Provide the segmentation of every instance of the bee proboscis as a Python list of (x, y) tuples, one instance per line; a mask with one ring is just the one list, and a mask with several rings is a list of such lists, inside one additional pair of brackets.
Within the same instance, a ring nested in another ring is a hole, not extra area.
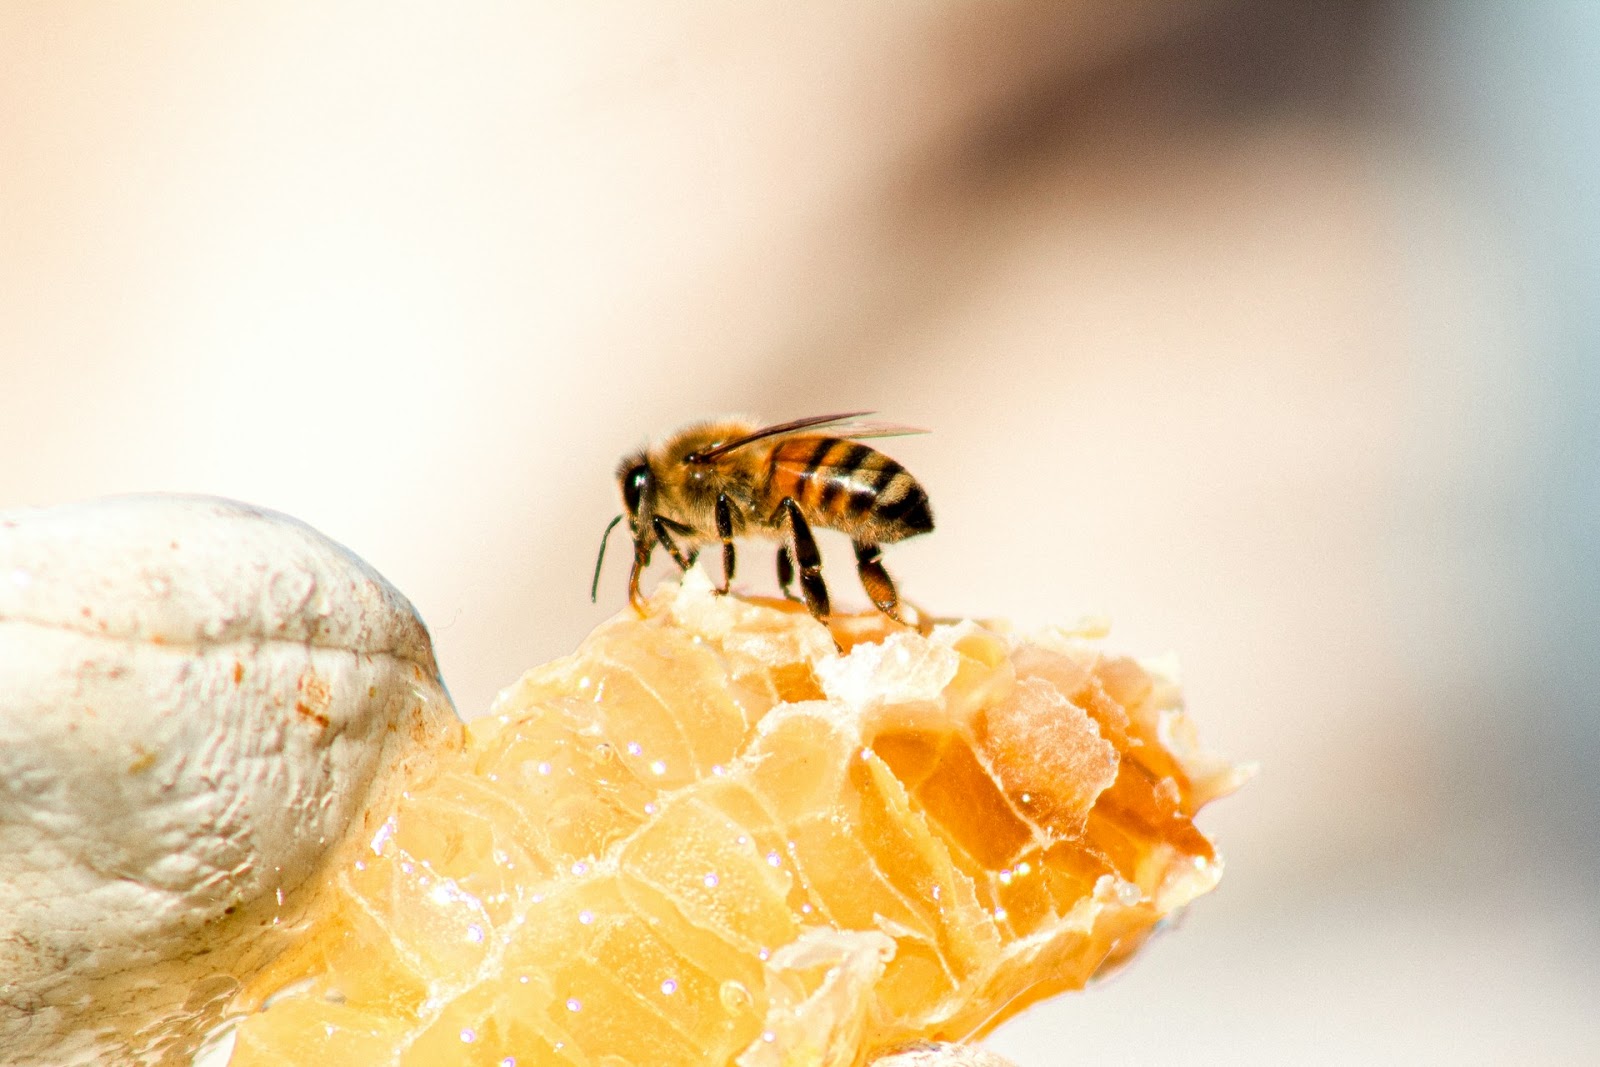
[[(605, 537), (625, 517), (629, 522), (635, 550), (629, 583), (629, 602), (643, 615), (640, 579), (658, 544), (664, 546), (680, 569), (688, 570), (705, 544), (721, 542), (724, 574), (719, 593), (726, 593), (735, 572), (735, 540), (746, 535), (779, 539), (776, 563), (779, 586), (787, 598), (797, 575), (803, 601), (813, 616), (824, 619), (831, 612), (813, 528), (834, 529), (851, 537), (862, 587), (879, 610), (901, 622), (897, 590), (880, 559), (880, 546), (933, 530), (933, 519), (925, 490), (903, 466), (860, 440), (924, 431), (854, 422), (871, 411), (807, 418), (765, 427), (748, 420), (732, 418), (689, 426), (653, 447), (627, 456), (616, 470), (625, 510), (607, 528)], [(595, 596), (606, 543), (603, 538), (591, 596)]]

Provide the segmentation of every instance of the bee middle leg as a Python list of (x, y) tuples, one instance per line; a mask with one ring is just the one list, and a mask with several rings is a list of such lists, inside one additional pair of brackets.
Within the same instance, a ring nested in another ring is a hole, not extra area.
[(788, 520), (791, 540), (790, 549), (798, 566), (801, 590), (810, 613), (819, 620), (825, 619), (830, 613), (829, 597), (821, 572), (821, 558), (810, 527), (793, 497), (785, 497), (778, 508)]
[(721, 587), (716, 591), (720, 595), (726, 595), (729, 591), (734, 576), (736, 559), (733, 538), (733, 505), (727, 494), (719, 494), (715, 506), (715, 521), (718, 537), (722, 540), (724, 573)]

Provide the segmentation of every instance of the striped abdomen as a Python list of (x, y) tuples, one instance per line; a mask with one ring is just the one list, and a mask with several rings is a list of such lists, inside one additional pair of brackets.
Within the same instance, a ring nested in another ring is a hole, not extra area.
[(926, 493), (912, 475), (895, 460), (861, 443), (837, 437), (805, 436), (781, 440), (769, 455), (768, 508), (774, 511), (784, 498), (793, 497), (812, 524), (837, 529), (859, 539), (876, 543), (896, 541), (934, 528)]

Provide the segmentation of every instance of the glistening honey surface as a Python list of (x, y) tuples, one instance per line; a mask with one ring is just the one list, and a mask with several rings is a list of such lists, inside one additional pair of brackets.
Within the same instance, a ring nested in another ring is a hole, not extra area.
[(966, 622), (922, 636), (872, 615), (838, 622), (835, 635), (791, 607), (714, 597), (697, 571), (681, 587), (660, 591), (646, 620), (627, 612), (598, 628), (573, 656), (530, 672), (469, 728), (467, 745), (410, 788), (362, 854), (339, 870), (304, 941), (249, 987), (244, 1005), (271, 1004), (239, 1023), (233, 1065), (356, 1064), (630, 1067), (855, 1065), (913, 1039), (973, 1036), (1039, 997), (1080, 986), (1104, 964), (1126, 957), (1164, 915), (1214, 886), (1221, 867), (1191, 816), (1237, 781), (1232, 769), (1194, 754), (1175, 683), (1084, 638), (1057, 632), (1030, 643)]

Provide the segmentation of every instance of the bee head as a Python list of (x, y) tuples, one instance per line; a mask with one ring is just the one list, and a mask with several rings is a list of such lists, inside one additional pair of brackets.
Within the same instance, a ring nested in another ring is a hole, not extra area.
[[(647, 529), (650, 515), (641, 515), (641, 509), (647, 512), (652, 509), (654, 490), (654, 476), (643, 452), (625, 458), (617, 469), (617, 476), (623, 497), (628, 521), (634, 539), (635, 561), (634, 583), (630, 595), (637, 596), (637, 573), (647, 561), (654, 542), (650, 535), (641, 529), (642, 520)], [(618, 514), (606, 528), (597, 558), (591, 593), (592, 601), (597, 597), (598, 585), (606, 548), (611, 532), (624, 518)]]

